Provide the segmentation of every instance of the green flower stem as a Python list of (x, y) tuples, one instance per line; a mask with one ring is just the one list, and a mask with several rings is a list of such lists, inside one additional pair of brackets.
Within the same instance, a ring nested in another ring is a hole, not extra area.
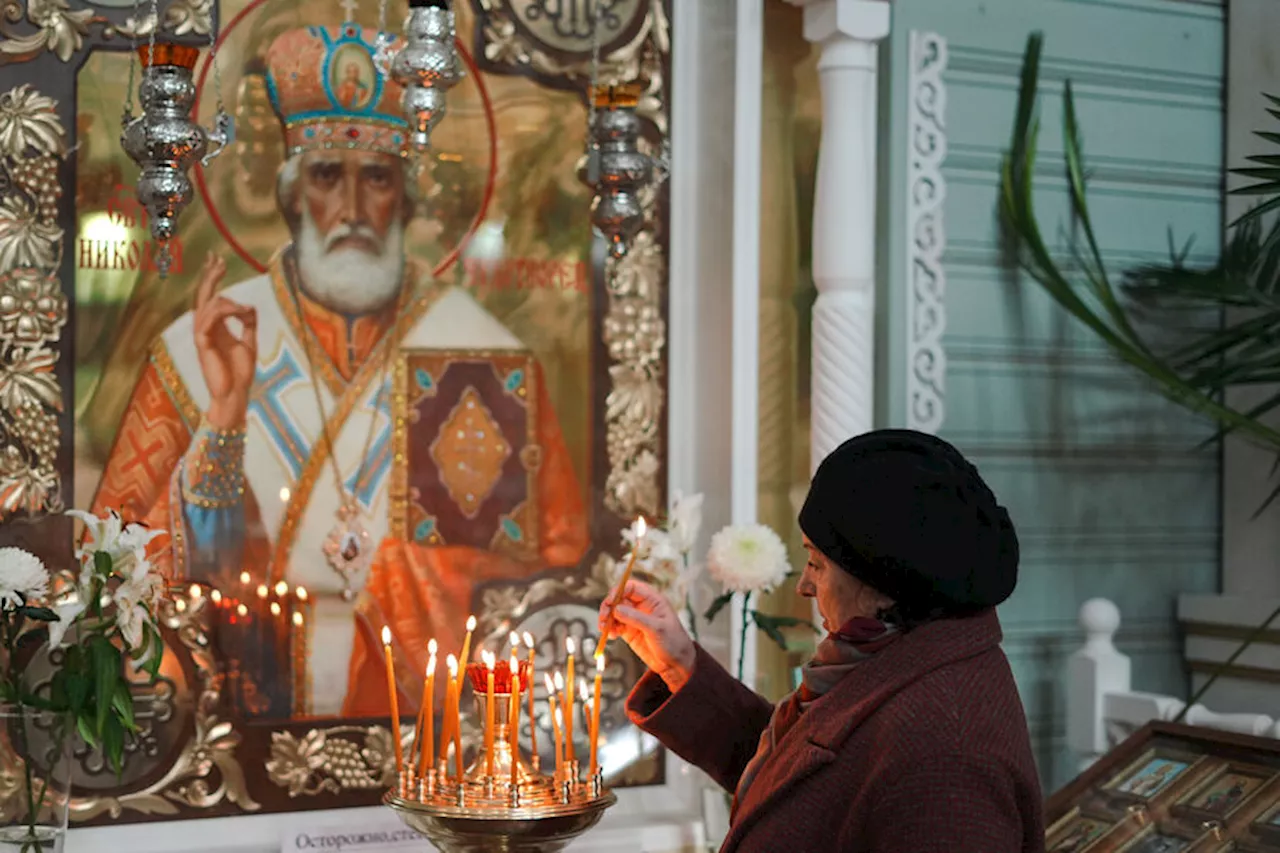
[(744, 678), (745, 655), (747, 634), (751, 619), (750, 601), (752, 593), (744, 593), (742, 608), (742, 624), (740, 630), (740, 639), (739, 654), (737, 664), (737, 679), (742, 683)]
[[(11, 621), (12, 611), (0, 614), (0, 628), (3, 632), (3, 640), (7, 655), (8, 670), (6, 679), (18, 718), (18, 755), (24, 766), (25, 793), (27, 804), (27, 820), (28, 836), (34, 840), (37, 815), (34, 797), (34, 784), (30, 756), (30, 741), (26, 728), (26, 719), (22, 709), (24, 708), (21, 672), (18, 667), (16, 649), (18, 633), (15, 623)], [(43, 802), (43, 791), (40, 799)]]
[(691, 636), (696, 644), (699, 640), (696, 619), (696, 615), (692, 605), (691, 594), (686, 599), (685, 608), (689, 621), (690, 630)]

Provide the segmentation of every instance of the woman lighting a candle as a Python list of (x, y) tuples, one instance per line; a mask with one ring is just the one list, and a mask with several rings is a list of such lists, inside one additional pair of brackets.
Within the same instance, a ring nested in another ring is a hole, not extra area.
[(722, 849), (743, 853), (818, 851), (851, 853), (1036, 853), (1044, 850), (1042, 799), (1023, 709), (1001, 643), (1001, 630), (994, 608), (1010, 596), (1016, 584), (1019, 550), (1012, 522), (976, 470), (954, 447), (932, 436), (905, 430), (884, 430), (851, 439), (822, 461), (798, 519), (809, 555), (797, 592), (815, 600), (827, 634), (803, 670), (802, 687), (775, 707), (737, 681), (689, 638), (668, 600), (644, 582), (628, 582), (619, 607), (601, 606), (601, 631), (614, 630), (649, 667), (626, 702), (630, 719), (734, 793), (730, 830)]

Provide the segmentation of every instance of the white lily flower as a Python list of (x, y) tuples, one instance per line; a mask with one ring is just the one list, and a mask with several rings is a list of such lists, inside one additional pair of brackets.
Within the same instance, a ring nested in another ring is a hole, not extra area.
[(701, 493), (686, 496), (678, 490), (673, 496), (668, 512), (669, 521), (668, 528), (674, 548), (679, 554), (686, 555), (692, 552), (697, 543), (702, 521), (702, 509), (704, 497)]
[(146, 547), (154, 538), (165, 534), (164, 530), (153, 530), (137, 523), (124, 524), (119, 514), (112, 510), (100, 517), (79, 510), (69, 509), (66, 514), (83, 522), (89, 535), (89, 547), (77, 550), (76, 555), (84, 564), (91, 563), (96, 552), (105, 552), (109, 554), (117, 571), (124, 575), (131, 573), (137, 563), (145, 560)]
[(116, 624), (121, 632), (124, 641), (130, 650), (139, 648), (143, 642), (144, 634), (144, 629), (150, 620), (146, 609), (141, 603), (122, 594), (118, 589), (115, 597), (116, 615)]
[(50, 649), (58, 649), (63, 646), (66, 633), (85, 611), (88, 605), (87, 601), (82, 593), (76, 592), (64, 602), (56, 604), (53, 608), (58, 617), (57, 621), (48, 624), (49, 638)]

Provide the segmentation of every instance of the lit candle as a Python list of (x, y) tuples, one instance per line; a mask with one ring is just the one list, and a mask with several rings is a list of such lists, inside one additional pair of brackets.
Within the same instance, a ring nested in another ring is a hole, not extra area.
[(382, 639), (384, 647), (391, 716), (391, 730), (394, 752), (396, 773), (400, 773), (403, 762), (402, 748), (400, 741), (400, 733), (398, 700), (391, 644), (391, 630), (385, 625), (382, 630)]
[(273, 601), (270, 605), (270, 611), (272, 615), (277, 617), (280, 616), (282, 611), (278, 602)]
[(589, 724), (590, 742), (590, 777), (594, 778), (598, 770), (597, 746), (599, 737), (600, 710), (601, 702), (602, 677), (606, 660), (602, 657), (597, 657), (595, 661), (596, 669), (591, 709), (591, 719)]
[(534, 682), (535, 646), (531, 633), (525, 632), (522, 637), (528, 649), (528, 659), (530, 670), (526, 679), (528, 690), (528, 712), (530, 720), (531, 740), (531, 755), (536, 757), (538, 753), (536, 733), (537, 729), (534, 704), (535, 698)]
[[(476, 627), (477, 623), (476, 617), (473, 615), (468, 618), (466, 625), (466, 634), (459, 661), (465, 678), (466, 668), (469, 662), (469, 658), (472, 635)], [(459, 696), (461, 693), (461, 681), (460, 683)]]
[(512, 786), (518, 786), (519, 778), (518, 770), (519, 764), (519, 723), (521, 682), (518, 672), (518, 662), (513, 653), (511, 661), (512, 666), (511, 689), (509, 708), (509, 720), (508, 724), (511, 756), (511, 782)]
[(240, 573), (240, 580), (243, 585), (248, 585), (251, 581), (251, 574), (246, 570)]
[(556, 693), (556, 688), (550, 675), (543, 674), (547, 691), (549, 711), (552, 720), (553, 732), (553, 747), (555, 770), (556, 774), (560, 775), (562, 756), (560, 730), (555, 697)]
[[(646, 533), (646, 524), (644, 518), (639, 516), (636, 523), (636, 539), (627, 565), (616, 589), (610, 607), (610, 614), (621, 602), (632, 573), (643, 539)], [(607, 623), (595, 650), (595, 655), (598, 659), (603, 656), (605, 647), (609, 639), (611, 621)]]
[(214, 605), (220, 605), (222, 601), (222, 595), (220, 591), (215, 589), (210, 592), (210, 598)]
[(487, 695), (484, 740), (486, 751), (486, 776), (491, 778), (494, 774), (494, 740), (495, 718), (495, 675), (494, 670), (496, 662), (495, 656), (485, 649), (482, 653), (482, 658), (487, 670)]
[(574, 658), (576, 647), (573, 637), (567, 637), (565, 642), (567, 654), (567, 661), (563, 704), (565, 725), (564, 729), (565, 747), (565, 760), (570, 763), (576, 760), (574, 742), (574, 715), (575, 709), (574, 680)]
[[(589, 738), (592, 738), (590, 699), (590, 693), (585, 680), (580, 680), (578, 685), (583, 717), (583, 724)], [(595, 751), (595, 747), (594, 738), (589, 745), (589, 755), (594, 757)]]
[(295, 626), (300, 628), (303, 624), (304, 620), (303, 614), (299, 612), (294, 612), (292, 616), (292, 621)]
[(429, 655), (418, 722), (415, 732), (415, 745), (410, 757), (415, 758), (419, 756), (418, 743), (421, 739), (422, 748), (420, 766), (423, 771), (432, 768), (434, 763), (434, 714), (433, 707), (437, 644), (432, 638), (427, 645)]
[(284, 580), (280, 580), (275, 586), (276, 595), (283, 598), (288, 592), (288, 585)]
[(268, 595), (268, 587), (264, 584), (260, 584), (257, 588), (257, 594), (260, 599), (266, 599)]
[(189, 588), (189, 596), (194, 599), (200, 599), (202, 596), (202, 588), (198, 584), (192, 583)]
[(308, 592), (304, 587), (300, 586), (295, 589), (295, 594), (298, 600), (304, 602), (308, 600)]
[[(457, 721), (456, 716), (460, 692), (458, 682), (459, 670), (457, 658), (451, 654), (447, 656), (448, 679), (446, 689), (446, 696), (440, 744), (440, 752), (441, 760), (447, 762), (449, 744), (453, 737)], [(459, 775), (461, 779), (461, 760), (460, 751), (457, 760)], [(445, 771), (448, 776), (446, 763)]]
[(241, 617), (245, 617), (248, 612), (247, 606), (242, 603), (237, 606), (237, 614)]

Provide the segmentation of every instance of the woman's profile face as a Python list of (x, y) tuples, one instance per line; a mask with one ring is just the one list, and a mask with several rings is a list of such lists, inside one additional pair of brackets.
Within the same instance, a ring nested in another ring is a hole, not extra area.
[(806, 536), (803, 541), (808, 557), (797, 585), (797, 595), (814, 599), (825, 630), (829, 632), (836, 631), (852, 619), (860, 617), (874, 618), (881, 610), (891, 605), (892, 601), (858, 580), (824, 555)]

